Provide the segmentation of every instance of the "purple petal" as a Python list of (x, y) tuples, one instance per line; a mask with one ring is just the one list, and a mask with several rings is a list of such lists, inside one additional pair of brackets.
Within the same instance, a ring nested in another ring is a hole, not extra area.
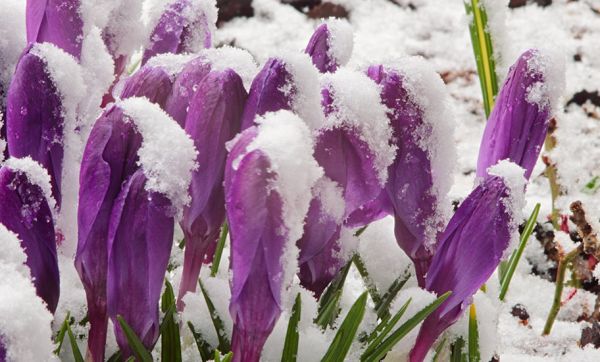
[(383, 190), (377, 198), (369, 202), (353, 212), (345, 221), (345, 225), (352, 228), (363, 227), (371, 223), (379, 220), (389, 215), (393, 215), (393, 207), (386, 190)]
[(335, 19), (330, 19), (325, 23), (321, 24), (314, 32), (305, 50), (305, 51), (311, 58), (314, 65), (321, 73), (334, 72), (348, 61), (351, 55), (353, 45), (352, 30), (349, 24), (343, 20)]
[(83, 35), (83, 22), (80, 13), (80, 0), (27, 0), (26, 16), (27, 38), (27, 43), (40, 43), (47, 42), (52, 43), (78, 59), (80, 58), (81, 54)]
[(131, 350), (116, 318), (118, 315), (122, 316), (140, 338), (145, 347), (151, 350), (159, 335), (159, 326), (158, 303), (172, 245), (174, 228), (174, 220), (171, 214), (171, 203), (164, 195), (146, 191), (145, 187), (147, 180), (142, 171), (138, 170), (130, 178), (123, 187), (115, 203), (111, 214), (109, 232), (108, 276), (107, 283), (108, 313), (115, 327), (116, 338), (125, 358), (131, 355)]
[(48, 72), (47, 66), (43, 59), (33, 54), (27, 50), (19, 62), (8, 93), (7, 102), (7, 137), (9, 154), (13, 157), (21, 158), (29, 156), (48, 170), (51, 179), (53, 194), (59, 205), (61, 201), (61, 179), (63, 156), (63, 147), (62, 142), (64, 118), (62, 104), (60, 95)]
[(54, 225), (51, 209), (42, 188), (29, 179), (27, 174), (19, 170), (14, 170), (6, 165), (0, 169), (0, 217), (0, 223), (18, 236), (27, 257), (26, 263), (30, 269), (33, 282), (39, 297), (46, 302), (47, 306), (51, 313), (55, 311), (58, 303), (60, 291), (60, 283), (56, 249)]
[(167, 100), (171, 93), (173, 82), (169, 73), (161, 67), (143, 66), (143, 67), (125, 80), (123, 88), (121, 92), (121, 98), (124, 99), (132, 97), (146, 97), (150, 102), (158, 104), (161, 108), (165, 108)]
[(201, 265), (205, 255), (218, 238), (220, 228), (225, 220), (224, 193), (223, 184), (225, 165), (227, 154), (225, 143), (231, 139), (239, 132), (242, 112), (247, 95), (240, 77), (232, 69), (221, 72), (211, 72), (202, 80), (191, 102), (186, 122), (186, 132), (191, 136), (198, 151), (197, 161), (200, 167), (193, 173), (190, 190), (191, 202), (184, 210), (181, 226), (186, 240), (184, 266), (179, 295), (179, 301), (188, 291), (195, 292)]

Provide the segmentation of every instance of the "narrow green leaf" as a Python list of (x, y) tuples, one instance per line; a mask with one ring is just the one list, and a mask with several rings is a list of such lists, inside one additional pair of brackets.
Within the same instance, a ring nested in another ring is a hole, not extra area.
[(588, 182), (586, 184), (582, 190), (582, 192), (586, 193), (591, 195), (596, 193), (600, 187), (600, 176), (595, 176)]
[(460, 337), (452, 344), (451, 349), (451, 356), (450, 361), (453, 362), (465, 362), (467, 361), (467, 357), (466, 353), (463, 352), (465, 346), (465, 342), (463, 338), (461, 337)]
[(178, 323), (176, 321), (176, 303), (173, 288), (169, 281), (165, 279), (165, 289), (161, 301), (161, 309), (165, 315), (160, 327), (161, 337), (161, 357), (162, 361), (182, 362), (181, 349), (181, 343)]
[(130, 356), (125, 362), (136, 362), (136, 360), (134, 356)]
[(56, 337), (55, 344), (58, 344), (57, 348), (53, 351), (54, 354), (59, 355), (63, 344), (64, 338), (66, 334), (67, 328), (69, 324), (70, 314), (70, 312), (67, 312), (67, 314)]
[(378, 333), (376, 337), (371, 339), (369, 346), (366, 348), (361, 357), (361, 361), (364, 361), (381, 343), (388, 335), (395, 326), (399, 320), (404, 314), (410, 303), (411, 303), (412, 299), (409, 299), (400, 309), (394, 316), (391, 320), (380, 323), (384, 325), (380, 332), (375, 332)]
[(111, 355), (107, 361), (108, 362), (121, 362), (122, 360), (122, 352), (120, 351), (116, 351), (112, 356)]
[(152, 362), (153, 360), (151, 354), (147, 351), (145, 347), (139, 338), (132, 329), (123, 318), (121, 315), (117, 315), (117, 319), (121, 327), (121, 328), (127, 339), (129, 346), (137, 359), (143, 362)]
[(364, 292), (352, 306), (338, 330), (328, 350), (322, 360), (322, 362), (335, 362), (344, 360), (355, 338), (359, 326), (364, 316), (366, 307), (367, 297), (367, 292)]
[(78, 346), (77, 343), (75, 336), (74, 336), (69, 324), (67, 324), (67, 333), (69, 337), (70, 342), (73, 355), (75, 362), (84, 362), (84, 359)]
[(178, 248), (182, 250), (185, 248), (186, 240), (184, 237), (183, 240), (182, 238), (178, 244)]
[(219, 342), (218, 350), (225, 352), (229, 352), (231, 350), (230, 343), (225, 332), (224, 325), (215, 308), (213, 303), (202, 282), (199, 279), (199, 285), (210, 313), (211, 319), (215, 328)]
[(410, 272), (407, 271), (400, 277), (395, 280), (392, 284), (388, 290), (381, 298), (380, 302), (375, 304), (375, 310), (377, 315), (380, 319), (384, 319), (390, 316), (389, 308), (391, 304), (396, 297), (398, 293), (403, 287), (406, 283), (410, 277)]
[(202, 360), (204, 362), (210, 361), (214, 355), (214, 350), (210, 344), (205, 340), (201, 333), (197, 332), (196, 331), (192, 323), (188, 320), (187, 324), (194, 338), (199, 352)]
[(229, 231), (227, 222), (224, 222), (222, 227), (220, 236), (215, 253), (211, 267), (211, 277), (215, 277), (217, 275), (225, 244), (227, 236)]
[(504, 300), (514, 273), (523, 253), (526, 246), (528, 240), (534, 229), (536, 223), (540, 208), (539, 202), (535, 207), (525, 226), (525, 227), (521, 235), (519, 245), (516, 251), (512, 255), (509, 260), (507, 268), (504, 277), (501, 281), (501, 288), (499, 296), (499, 300)]
[(357, 270), (361, 276), (374, 303), (377, 305), (381, 303), (381, 297), (373, 281), (370, 277), (367, 269), (362, 259), (357, 252), (352, 259)]
[(231, 362), (231, 361), (233, 357), (233, 352), (230, 352), (228, 353), (224, 356), (222, 357), (221, 362)]
[(441, 357), (441, 354), (445, 345), (446, 341), (446, 338), (444, 338), (438, 345), (435, 349), (435, 354), (433, 358), (432, 362), (439, 362)]
[(300, 293), (298, 293), (292, 311), (288, 324), (283, 350), (282, 357), (281, 361), (291, 362), (295, 362), (297, 357), (299, 340), (298, 326), (301, 316), (301, 298)]
[(339, 300), (350, 268), (352, 264), (352, 260), (350, 260), (339, 272), (324, 292), (319, 300), (318, 314), (314, 322), (323, 328), (325, 328), (334, 323), (339, 313)]
[(333, 296), (323, 308), (319, 312), (314, 322), (314, 323), (318, 325), (324, 329), (333, 324), (338, 315), (340, 310), (339, 306), (339, 302), (342, 294), (342, 290), (337, 290)]
[(387, 338), (374, 350), (367, 356), (366, 355), (364, 361), (378, 362), (404, 337), (421, 322), (434, 311), (450, 296), (451, 292), (447, 292), (426, 307), (417, 313), (411, 318), (404, 323)]
[(369, 225), (365, 225), (367, 226), (364, 226), (360, 228), (356, 231), (354, 235), (357, 237), (358, 237), (363, 234), (366, 229), (367, 229)]
[(479, 349), (479, 336), (477, 320), (476, 309), (475, 304), (471, 304), (469, 312), (468, 337), (468, 356), (469, 362), (481, 362), (481, 357)]

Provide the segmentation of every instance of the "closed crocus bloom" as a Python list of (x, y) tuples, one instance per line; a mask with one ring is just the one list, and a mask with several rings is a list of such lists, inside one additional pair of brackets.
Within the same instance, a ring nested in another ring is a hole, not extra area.
[(107, 312), (106, 288), (108, 255), (108, 231), (110, 215), (115, 201), (121, 189), (122, 184), (139, 168), (137, 164), (138, 158), (137, 153), (141, 145), (142, 139), (132, 123), (125, 116), (122, 109), (114, 105), (104, 112), (96, 122), (91, 132), (84, 152), (81, 166), (78, 215), (78, 244), (75, 259), (75, 265), (86, 291), (89, 318), (91, 326), (88, 341), (88, 356), (95, 361), (104, 361), (104, 354), (108, 319)]
[(488, 279), (507, 252), (512, 240), (518, 239), (518, 221), (522, 216), (522, 208), (524, 204), (524, 169), (508, 161), (503, 161), (488, 170), (490, 176), (474, 189), (457, 210), (440, 239), (438, 247), (426, 277), (426, 289), (439, 295), (452, 290), (450, 297), (426, 319), (421, 327), (416, 343), (410, 355), (410, 361), (422, 361), (441, 333), (458, 319), (464, 310), (471, 302), (471, 298)]
[(143, 54), (142, 63), (143, 64), (154, 55), (165, 53), (172, 53), (176, 54), (197, 52), (199, 49), (211, 47), (212, 41), (212, 37), (216, 27), (217, 11), (215, 0), (172, 0), (167, 2), (150, 35), (149, 43)]
[(124, 81), (123, 88), (121, 92), (121, 98), (125, 99), (132, 97), (145, 97), (152, 102), (164, 107), (167, 99), (171, 91), (172, 85), (172, 81), (170, 76), (165, 69), (158, 67), (144, 66)]
[(83, 22), (81, 17), (80, 4), (80, 0), (27, 0), (26, 16), (27, 38), (27, 43), (39, 43), (48, 42), (55, 45), (76, 58), (79, 59), (81, 55), (83, 36)]
[(39, 297), (46, 302), (48, 309), (52, 314), (56, 310), (60, 292), (60, 284), (52, 210), (55, 205), (50, 193), (49, 177), (46, 171), (38, 164), (29, 158), (19, 159), (10, 158), (0, 170), (0, 223), (18, 236), (27, 257), (26, 265), (29, 267), (35, 288)]
[(230, 267), (232, 271), (230, 313), (234, 322), (232, 341), (233, 361), (258, 361), (265, 342), (282, 312), (285, 291), (291, 282), (297, 266), (296, 261), (295, 243), (303, 233), (303, 221), (309, 206), (309, 200), (305, 197), (322, 172), (312, 157), (312, 142), (309, 130), (299, 118), (288, 112), (271, 113), (259, 120), (259, 126), (249, 128), (236, 138), (227, 159), (225, 178), (226, 205), (231, 239), (231, 260)]
[(352, 29), (347, 21), (339, 19), (329, 19), (318, 27), (313, 34), (309, 42), (305, 51), (311, 58), (312, 62), (321, 73), (331, 72), (335, 72), (340, 66), (344, 66), (348, 61), (352, 53), (353, 45), (353, 34)]
[(323, 122), (321, 111), (319, 107), (320, 100), (319, 96), (318, 73), (306, 54), (286, 54), (285, 56), (268, 59), (264, 66), (254, 79), (249, 91), (249, 95), (242, 120), (242, 130), (254, 125), (255, 118), (264, 114), (281, 110), (289, 110), (295, 112), (312, 128), (320, 127)]
[(441, 78), (421, 61), (414, 59), (405, 59), (399, 67), (371, 66), (367, 72), (368, 76), (381, 86), (381, 99), (389, 109), (388, 114), (397, 148), (394, 161), (388, 169), (388, 178), (384, 192), (375, 202), (367, 205), (358, 212), (367, 217), (380, 217), (384, 210), (389, 212), (395, 217), (395, 234), (398, 244), (413, 261), (420, 286), (424, 286), (424, 279), (438, 238), (447, 222), (450, 208), (447, 193), (451, 184), (455, 150), (452, 138), (452, 128), (448, 120), (450, 113), (446, 107), (447, 97)]
[(510, 69), (501, 91), (496, 98), (496, 102), (486, 125), (481, 144), (477, 166), (477, 177), (485, 177), (487, 168), (504, 159), (508, 159), (525, 168), (525, 177), (529, 179), (539, 155), (547, 133), (549, 121), (555, 111), (558, 100), (564, 89), (564, 65), (560, 57), (544, 51), (534, 49), (524, 52)]
[(181, 127), (185, 127), (185, 123), (190, 102), (201, 82), (211, 70), (211, 65), (204, 57), (200, 56), (193, 59), (188, 62), (177, 76), (173, 84), (172, 92), (166, 102), (165, 110)]
[(183, 273), (179, 293), (180, 307), (182, 297), (189, 291), (195, 291), (202, 262), (210, 246), (216, 244), (221, 226), (225, 219), (223, 180), (227, 153), (225, 143), (230, 140), (239, 132), (242, 112), (247, 95), (240, 77), (232, 70), (212, 71), (201, 83), (191, 103), (187, 117), (185, 130), (193, 140), (198, 152), (198, 169), (194, 171), (190, 189), (191, 203), (184, 210), (181, 226), (186, 240)]

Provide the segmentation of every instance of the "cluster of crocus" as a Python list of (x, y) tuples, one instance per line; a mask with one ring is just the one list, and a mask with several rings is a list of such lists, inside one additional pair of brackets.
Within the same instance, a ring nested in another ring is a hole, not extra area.
[[(419, 286), (435, 293), (454, 292), (423, 324), (410, 359), (420, 362), (442, 332), (458, 319), (471, 297), (496, 268), (516, 229), (524, 188), (538, 156), (552, 110), (554, 83), (546, 69), (550, 61), (539, 50), (524, 53), (510, 72), (484, 133), (478, 166), (478, 184), (452, 217), (447, 195), (451, 182), (453, 147), (442, 79), (421, 60), (405, 59), (391, 65), (374, 65), (359, 71), (346, 66), (352, 52), (352, 31), (346, 22), (334, 19), (318, 26), (305, 51), (269, 57), (259, 72), (250, 54), (235, 48), (210, 49), (215, 22), (214, 1), (166, 0), (147, 25), (146, 42), (137, 42), (137, 35), (127, 36), (136, 22), (123, 21), (140, 9), (140, 1), (113, 0), (108, 19), (92, 18), (88, 3), (75, 0), (28, 1), (27, 6), (27, 41), (8, 90), (6, 124), (9, 159), (0, 170), (0, 223), (19, 237), (37, 294), (52, 313), (58, 308), (59, 286), (56, 240), (77, 245), (73, 261), (86, 291), (89, 324), (88, 359), (103, 361), (110, 318), (123, 358), (133, 354), (119, 320), (121, 316), (149, 350), (159, 337), (158, 303), (172, 248), (176, 221), (186, 238), (177, 309), (184, 310), (184, 295), (195, 291), (202, 264), (211, 261), (222, 225), (227, 221), (230, 231), (231, 299), (228, 306), (233, 322), (232, 349), (235, 361), (259, 361), (264, 344), (284, 309), (296, 274), (301, 285), (319, 297), (355, 251), (342, 235), (386, 215), (394, 216), (397, 243), (413, 261)], [(101, 64), (90, 60), (95, 49), (110, 60), (110, 80), (92, 82)], [(142, 49), (141, 68), (131, 75), (123, 75), (134, 49)], [(0, 345), (0, 355), (13, 351)]]

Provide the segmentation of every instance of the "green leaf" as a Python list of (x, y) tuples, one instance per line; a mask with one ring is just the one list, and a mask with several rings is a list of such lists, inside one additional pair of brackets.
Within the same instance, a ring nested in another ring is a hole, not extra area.
[(426, 318), (434, 311), (450, 296), (451, 292), (450, 291), (445, 293), (404, 323), (387, 338), (375, 349), (367, 356), (364, 357), (363, 361), (378, 362), (404, 337), (421, 322)]
[(282, 357), (281, 361), (291, 362), (295, 362), (297, 357), (299, 339), (298, 326), (301, 316), (301, 297), (299, 292), (296, 298), (288, 324), (283, 350)]
[(433, 358), (432, 362), (439, 362), (441, 357), (441, 354), (445, 345), (446, 341), (446, 338), (444, 338), (438, 345), (435, 349), (435, 354)]
[(485, 7), (481, 4), (479, 0), (465, 0), (465, 9), (470, 19), (469, 26), (472, 44), (482, 91), (486, 117), (489, 117), (494, 104), (495, 97), (498, 92), (498, 83), (495, 70), (495, 63), (492, 42), (487, 21), (487, 15)]
[(77, 344), (77, 342), (75, 336), (74, 336), (69, 324), (67, 322), (67, 333), (69, 337), (70, 342), (73, 355), (75, 362), (84, 362), (84, 359)]
[(127, 339), (129, 346), (137, 359), (143, 362), (152, 362), (153, 360), (151, 354), (147, 351), (145, 347), (139, 338), (132, 329), (123, 318), (121, 315), (117, 315), (117, 319), (121, 327), (121, 328)]
[(367, 229), (369, 225), (365, 225), (367, 226), (364, 226), (360, 228), (356, 231), (354, 235), (357, 237), (358, 237), (363, 234), (366, 229)]
[(161, 301), (161, 309), (165, 315), (160, 327), (161, 337), (161, 361), (182, 362), (181, 349), (181, 344), (179, 330), (179, 326), (176, 320), (176, 303), (173, 288), (169, 281), (165, 279), (165, 289)]
[(221, 362), (231, 362), (231, 361), (233, 357), (233, 352), (230, 352), (228, 353), (224, 356), (222, 357)]
[[(369, 346), (366, 348), (361, 357), (361, 361), (364, 361), (381, 343), (389, 334), (403, 315), (411, 302), (412, 299), (409, 299), (399, 310), (394, 316), (391, 320), (386, 320), (381, 322), (379, 326), (374, 331), (375, 336), (370, 336), (369, 341)], [(381, 329), (380, 326), (384, 326)]]
[(344, 360), (355, 338), (359, 326), (364, 316), (366, 307), (367, 297), (367, 292), (364, 292), (357, 300), (351, 308), (339, 328), (328, 350), (322, 360), (322, 362), (335, 362)]
[(451, 356), (450, 361), (453, 362), (465, 362), (467, 361), (467, 357), (466, 353), (463, 352), (465, 346), (465, 342), (463, 338), (461, 337), (460, 337), (452, 344), (451, 349)]
[(184, 237), (183, 240), (182, 238), (178, 244), (178, 248), (182, 250), (185, 248), (186, 243), (186, 239)]
[(227, 236), (229, 231), (227, 222), (224, 222), (222, 227), (220, 236), (215, 253), (211, 267), (211, 277), (215, 277), (217, 275), (225, 244)]
[(381, 303), (382, 299), (373, 281), (370, 277), (367, 269), (362, 259), (357, 252), (352, 259), (357, 270), (361, 276), (374, 303), (377, 305)]
[(586, 193), (591, 195), (596, 193), (599, 188), (600, 190), (600, 176), (595, 176), (587, 183), (586, 184), (582, 190), (582, 192)]
[(192, 323), (188, 320), (187, 324), (194, 338), (199, 352), (202, 360), (204, 362), (210, 361), (214, 355), (214, 348), (203, 338), (202, 334), (196, 331)]
[(334, 323), (339, 313), (339, 302), (349, 270), (352, 264), (352, 260), (350, 260), (339, 272), (324, 292), (319, 300), (319, 305), (317, 317), (315, 319), (315, 323), (324, 329)]
[(518, 264), (520, 260), (529, 238), (534, 229), (536, 223), (540, 208), (539, 202), (535, 207), (525, 226), (525, 227), (521, 235), (519, 245), (517, 249), (511, 256), (508, 263), (504, 276), (501, 280), (501, 288), (499, 296), (499, 300), (504, 300), (514, 273)]
[(64, 338), (66, 334), (67, 328), (69, 324), (70, 314), (70, 312), (67, 312), (67, 314), (56, 337), (55, 344), (58, 344), (57, 348), (53, 351), (54, 354), (59, 355), (63, 344)]
[(471, 304), (469, 312), (468, 337), (468, 352), (469, 362), (481, 362), (481, 357), (479, 349), (479, 336), (477, 320), (476, 309), (475, 304)]
[(390, 287), (386, 293), (382, 296), (380, 301), (375, 306), (375, 310), (378, 317), (382, 320), (390, 316), (389, 308), (391, 304), (396, 297), (398, 293), (403, 287), (406, 283), (410, 277), (410, 272), (406, 271), (403, 275), (395, 280)]
[(106, 361), (109, 362), (121, 362), (122, 360), (122, 353), (121, 351), (117, 351)]
[(213, 323), (219, 342), (218, 350), (225, 352), (229, 352), (231, 350), (230, 343), (225, 332), (224, 325), (215, 308), (213, 303), (204, 286), (202, 282), (199, 279), (199, 285), (210, 313), (211, 319)]

